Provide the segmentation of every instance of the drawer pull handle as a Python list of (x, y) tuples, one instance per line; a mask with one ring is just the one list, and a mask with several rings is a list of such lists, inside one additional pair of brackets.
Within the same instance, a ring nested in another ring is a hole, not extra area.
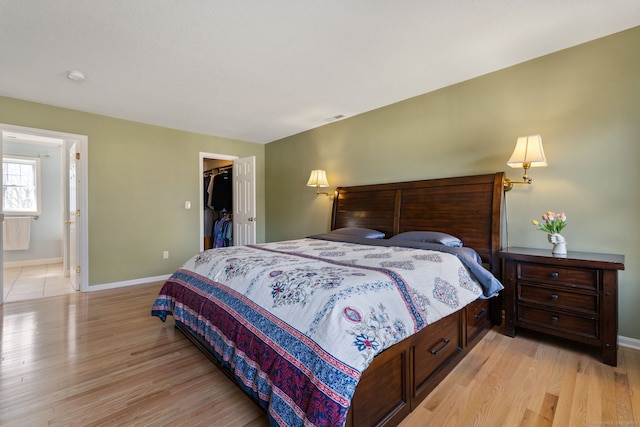
[(430, 352), (431, 354), (435, 355), (437, 354), (445, 348), (446, 348), (450, 341), (450, 340), (446, 338), (442, 340), (444, 344), (439, 348), (437, 349), (431, 349)]
[(557, 323), (559, 321), (559, 317), (557, 316), (552, 316), (551, 319), (552, 322)]
[(480, 312), (475, 315), (474, 316), (474, 317), (476, 320), (480, 318), (485, 316), (486, 314), (486, 308), (483, 308)]
[(554, 278), (558, 278), (559, 277), (559, 273), (557, 272), (551, 272), (550, 275), (550, 277)]
[(551, 297), (552, 300), (557, 301), (559, 298), (560, 297), (556, 294), (552, 294)]

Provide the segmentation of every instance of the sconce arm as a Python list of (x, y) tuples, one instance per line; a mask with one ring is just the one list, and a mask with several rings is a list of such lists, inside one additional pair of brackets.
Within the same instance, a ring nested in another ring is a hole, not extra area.
[(316, 186), (317, 191), (316, 194), (318, 195), (323, 194), (327, 196), (329, 196), (331, 195), (327, 192), (320, 192), (320, 186)]
[(526, 161), (523, 165), (524, 172), (522, 181), (512, 181), (508, 179), (505, 179), (503, 185), (504, 192), (509, 191), (513, 188), (514, 183), (515, 184), (532, 184), (532, 180), (527, 174), (527, 170), (531, 167), (531, 163), (527, 162)]
[(508, 179), (505, 179), (503, 183), (503, 188), (505, 192), (511, 190), (515, 184), (532, 184), (532, 178), (528, 178), (522, 181), (512, 181)]

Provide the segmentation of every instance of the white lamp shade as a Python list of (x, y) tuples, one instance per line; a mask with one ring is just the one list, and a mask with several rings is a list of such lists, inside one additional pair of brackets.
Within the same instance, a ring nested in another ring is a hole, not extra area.
[(538, 167), (547, 166), (546, 158), (543, 150), (542, 139), (540, 135), (531, 135), (533, 136), (518, 137), (516, 146), (511, 157), (506, 164), (513, 168), (522, 168), (524, 163), (529, 163), (531, 167)]
[(308, 181), (306, 185), (313, 187), (328, 187), (329, 185), (327, 179), (325, 170), (312, 170)]

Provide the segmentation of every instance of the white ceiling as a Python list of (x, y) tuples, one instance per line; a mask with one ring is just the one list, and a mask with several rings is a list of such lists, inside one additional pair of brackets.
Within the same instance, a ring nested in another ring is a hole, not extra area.
[[(640, 25), (640, 0), (209, 0), (0, 0), (0, 95), (190, 131), (261, 143), (265, 143), (326, 124), (328, 118), (340, 115), (348, 117), (629, 28)], [(65, 78), (68, 70), (84, 71), (87, 79), (81, 84)]]

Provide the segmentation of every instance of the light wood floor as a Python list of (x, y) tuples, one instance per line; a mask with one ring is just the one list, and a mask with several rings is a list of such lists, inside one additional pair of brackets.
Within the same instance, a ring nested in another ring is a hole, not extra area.
[[(239, 426), (267, 426), (267, 416), (222, 374), (174, 328), (171, 319), (164, 323), (149, 314), (160, 283), (99, 292), (81, 293), (6, 304), (1, 307), (0, 426), (159, 426), (168, 425)], [(403, 423), (403, 427), (418, 426), (640, 426), (640, 352), (624, 348), (619, 349), (619, 366), (615, 368), (602, 364), (591, 352), (522, 333), (512, 339), (494, 329)]]

